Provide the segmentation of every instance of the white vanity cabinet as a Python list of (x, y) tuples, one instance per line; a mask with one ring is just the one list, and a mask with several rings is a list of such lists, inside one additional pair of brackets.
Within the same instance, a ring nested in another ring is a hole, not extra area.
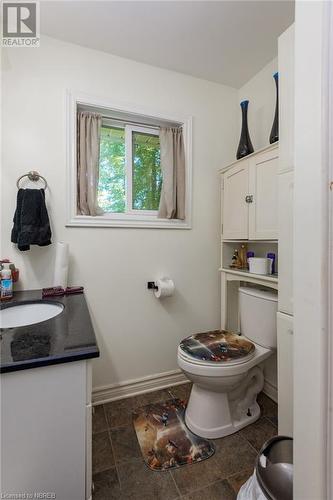
[(222, 171), (222, 234), (224, 240), (244, 239), (257, 240), (274, 240), (278, 238), (278, 220), (277, 216), (278, 200), (277, 174), (278, 170), (278, 145), (274, 144), (233, 164)]
[(91, 498), (91, 361), (83, 360), (11, 372), (2, 374), (0, 379), (1, 399), (1, 482), (0, 489), (2, 493), (24, 494), (52, 493), (57, 500), (87, 500)]

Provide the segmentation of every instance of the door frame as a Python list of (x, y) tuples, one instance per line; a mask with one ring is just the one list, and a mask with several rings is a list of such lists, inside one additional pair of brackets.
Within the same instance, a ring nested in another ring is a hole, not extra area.
[(330, 2), (296, 0), (295, 19), (295, 182), (294, 213), (294, 344), (294, 499), (321, 500), (332, 497), (332, 487), (331, 470), (333, 454), (333, 422), (329, 404), (333, 395), (333, 365), (330, 357), (333, 353), (329, 340), (331, 335), (328, 301), (330, 288), (333, 282), (331, 264), (332, 250), (329, 245), (329, 157), (327, 145), (328, 131), (327, 121), (328, 83), (328, 63), (329, 31), (328, 14), (331, 10)]
[(323, 146), (326, 154), (328, 177), (327, 181), (328, 203), (327, 251), (328, 255), (328, 283), (327, 304), (328, 358), (327, 362), (328, 374), (328, 392), (327, 415), (327, 465), (326, 469), (327, 485), (327, 498), (333, 498), (333, 477), (332, 473), (333, 467), (333, 312), (331, 307), (333, 299), (333, 89), (333, 65), (332, 61), (333, 53), (333, 12), (332, 3), (328, 2), (325, 8), (326, 17), (324, 54), (325, 60), (325, 85), (323, 91), (323, 108), (327, 110), (325, 117), (325, 133)]

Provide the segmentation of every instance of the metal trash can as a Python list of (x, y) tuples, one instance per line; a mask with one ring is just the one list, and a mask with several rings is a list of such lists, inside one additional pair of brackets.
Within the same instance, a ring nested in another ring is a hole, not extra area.
[(292, 500), (293, 496), (293, 439), (286, 436), (277, 436), (265, 442), (257, 458), (254, 474), (249, 479), (241, 488), (237, 496), (237, 500)]

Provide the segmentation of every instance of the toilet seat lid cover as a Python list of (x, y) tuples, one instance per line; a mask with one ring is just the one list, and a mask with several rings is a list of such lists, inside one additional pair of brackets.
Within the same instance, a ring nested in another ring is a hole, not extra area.
[(182, 340), (180, 344), (181, 350), (192, 357), (199, 360), (215, 362), (215, 363), (232, 361), (246, 357), (255, 350), (255, 346), (252, 342), (237, 334), (223, 330), (213, 330), (215, 331), (210, 331), (194, 334)]

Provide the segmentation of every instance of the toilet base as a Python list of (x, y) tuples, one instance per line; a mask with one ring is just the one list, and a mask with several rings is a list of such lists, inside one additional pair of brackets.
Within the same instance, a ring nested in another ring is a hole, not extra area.
[(206, 390), (195, 384), (192, 388), (191, 394), (185, 414), (185, 422), (188, 428), (195, 434), (202, 437), (210, 439), (220, 438), (234, 433), (254, 422), (260, 417), (260, 408), (258, 404), (254, 399), (249, 407), (239, 410), (236, 404), (229, 400), (228, 394)]

